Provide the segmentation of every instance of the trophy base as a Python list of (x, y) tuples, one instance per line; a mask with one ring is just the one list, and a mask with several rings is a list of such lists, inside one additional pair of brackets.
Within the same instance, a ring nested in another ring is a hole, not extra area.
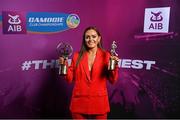
[(112, 59), (109, 60), (108, 70), (114, 70), (116, 65), (116, 61)]
[(60, 64), (59, 71), (59, 75), (66, 75), (67, 73), (67, 66), (64, 64)]

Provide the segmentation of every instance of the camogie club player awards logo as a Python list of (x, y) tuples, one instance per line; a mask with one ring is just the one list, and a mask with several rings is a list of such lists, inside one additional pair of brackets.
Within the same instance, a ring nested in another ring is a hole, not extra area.
[(25, 15), (21, 14), (23, 13), (17, 12), (13, 12), (7, 11), (5, 12), (6, 11), (2, 12), (3, 29), (3, 33), (6, 34), (25, 34), (26, 32), (26, 20)]
[(50, 33), (55, 33), (60, 32), (78, 27), (78, 26), (80, 22), (80, 18), (75, 14), (58, 13), (44, 12), (31, 12), (27, 14), (27, 31), (33, 33), (39, 33), (43, 34)]

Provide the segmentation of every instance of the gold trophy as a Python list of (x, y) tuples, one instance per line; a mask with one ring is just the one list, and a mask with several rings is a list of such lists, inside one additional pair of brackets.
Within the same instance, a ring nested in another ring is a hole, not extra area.
[(73, 50), (72, 46), (66, 43), (60, 42), (62, 43), (59, 43), (56, 49), (59, 55), (59, 57), (63, 57), (64, 59), (64, 63), (60, 64), (59, 67), (59, 74), (62, 75), (66, 75), (67, 73), (68, 65), (67, 67), (66, 61), (68, 60), (68, 56), (69, 58), (72, 54)]
[[(114, 60), (115, 59), (110, 58), (108, 66), (108, 70), (114, 70), (116, 65), (118, 61)], [(111, 45), (111, 52), (110, 50), (111, 56), (118, 56), (118, 55), (115, 50), (117, 47), (116, 43), (114, 40), (113, 43)]]

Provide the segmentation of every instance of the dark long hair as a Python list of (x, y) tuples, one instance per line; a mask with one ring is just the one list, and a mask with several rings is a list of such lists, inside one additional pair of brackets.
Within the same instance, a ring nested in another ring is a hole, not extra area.
[(87, 27), (84, 32), (83, 35), (83, 40), (81, 46), (81, 50), (80, 48), (78, 59), (77, 57), (76, 67), (77, 67), (85, 51), (87, 51), (87, 47), (85, 43), (85, 35), (88, 30), (92, 30), (96, 31), (97, 35), (101, 37), (101, 39), (97, 46), (99, 46), (97, 47), (103, 50), (104, 50), (102, 44), (102, 37), (99, 31), (96, 27), (92, 26), (88, 27)]

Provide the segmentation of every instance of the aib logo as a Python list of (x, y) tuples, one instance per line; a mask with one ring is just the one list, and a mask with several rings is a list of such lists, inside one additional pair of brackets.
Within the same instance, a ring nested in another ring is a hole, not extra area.
[(158, 13), (151, 12), (152, 16), (150, 19), (151, 22), (152, 20), (152, 22), (149, 27), (149, 29), (162, 29), (163, 28), (163, 24), (160, 22), (164, 19), (163, 18), (161, 15), (162, 12), (156, 12)]
[(144, 27), (144, 32), (161, 33), (167, 33), (169, 28), (169, 21), (170, 7), (164, 7), (160, 8), (146, 8), (145, 11)]
[(26, 32), (26, 20), (25, 16), (21, 13), (17, 12), (13, 12), (7, 11), (6, 12), (2, 12), (2, 17), (3, 29), (3, 33), (6, 34), (25, 34)]

